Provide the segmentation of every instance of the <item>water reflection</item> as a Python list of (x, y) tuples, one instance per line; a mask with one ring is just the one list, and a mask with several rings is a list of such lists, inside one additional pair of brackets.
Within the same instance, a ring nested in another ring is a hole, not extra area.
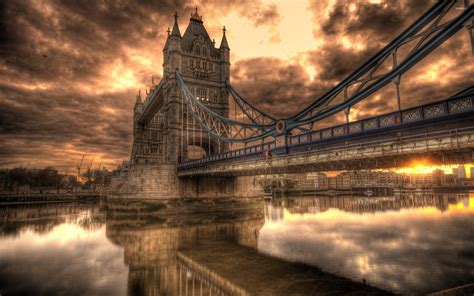
[(402, 292), (425, 293), (474, 282), (474, 194), (428, 194), (426, 195), (409, 195), (398, 197), (369, 198), (365, 197), (319, 197), (285, 198), (266, 203), (265, 210), (266, 221), (259, 238), (259, 251), (293, 261), (299, 261), (318, 266), (327, 271), (355, 279), (365, 278), (369, 283), (394, 291)]
[[(185, 292), (197, 289), (198, 285), (207, 296), (212, 289), (213, 294), (220, 293), (227, 291), (209, 280), (205, 281), (200, 277), (184, 263), (182, 257), (178, 257), (179, 251), (184, 249), (196, 247), (207, 242), (228, 242), (249, 247), (256, 248), (259, 231), (264, 224), (263, 211), (256, 212), (241, 213), (228, 220), (218, 218), (214, 216), (191, 217), (169, 217), (163, 220), (154, 217), (136, 216), (126, 216), (107, 215), (107, 223), (106, 236), (115, 244), (124, 248), (124, 260), (129, 269), (128, 282), (128, 293), (134, 295), (192, 295)], [(200, 264), (193, 261), (194, 264)]]
[(123, 250), (110, 243), (105, 236), (105, 219), (98, 211), (97, 206), (66, 203), (50, 205), (28, 205), (0, 207), (0, 295), (53, 295), (62, 294), (71, 295), (124, 294), (126, 290), (127, 269), (123, 265)]
[[(350, 197), (325, 197), (283, 198), (245, 208), (212, 214), (151, 216), (101, 210), (96, 205), (76, 204), (31, 205), (0, 207), (0, 294), (33, 294), (190, 295), (307, 295), (322, 293), (344, 294), (350, 292), (377, 295), (385, 292), (360, 283), (365, 279), (371, 284), (390, 290), (423, 293), (452, 287), (474, 281), (474, 261), (473, 246), (474, 197), (463, 194), (430, 195), (376, 198)], [(322, 272), (317, 267), (346, 277), (336, 277)], [(298, 261), (306, 264), (294, 264), (287, 261)]]

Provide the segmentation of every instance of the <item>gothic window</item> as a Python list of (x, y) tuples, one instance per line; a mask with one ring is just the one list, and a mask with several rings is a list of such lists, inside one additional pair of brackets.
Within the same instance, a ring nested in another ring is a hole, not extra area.
[(158, 133), (156, 132), (151, 132), (151, 140), (156, 140), (154, 141), (158, 140)]
[(214, 102), (216, 102), (217, 104), (218, 100), (218, 96), (217, 91), (214, 91), (214, 97), (213, 98)]
[(195, 62), (197, 63), (197, 68), (200, 69), (201, 65), (200, 66), (200, 61)]
[(208, 69), (208, 63), (207, 62), (203, 62), (203, 69), (206, 70)]
[(150, 154), (150, 150), (148, 145), (144, 145), (143, 150), (144, 148), (144, 154)]
[(206, 89), (201, 88), (197, 88), (196, 92), (197, 96), (197, 99), (200, 100), (206, 101), (207, 99), (207, 93)]
[(189, 59), (189, 67), (192, 68), (193, 68), (193, 60), (191, 59)]
[(158, 147), (156, 145), (152, 145), (151, 150), (151, 154), (158, 154)]
[(207, 47), (203, 46), (202, 51), (202, 56), (206, 57), (207, 55)]
[(195, 54), (198, 55), (200, 54), (200, 46), (198, 45), (196, 45), (195, 50)]

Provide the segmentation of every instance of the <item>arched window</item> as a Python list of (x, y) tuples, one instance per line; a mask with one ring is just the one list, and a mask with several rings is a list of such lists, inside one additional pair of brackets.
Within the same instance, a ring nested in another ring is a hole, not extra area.
[(196, 61), (196, 65), (197, 64), (196, 66), (199, 70), (201, 66), (200, 64), (200, 61)]
[(208, 47), (204, 46), (202, 48), (202, 56), (206, 57), (207, 55), (207, 48)]
[(207, 97), (207, 93), (206, 89), (202, 88), (198, 88), (197, 91), (197, 95), (200, 100), (206, 101), (208, 100)]
[(196, 45), (195, 50), (195, 54), (198, 55), (200, 54), (200, 46), (198, 45)]

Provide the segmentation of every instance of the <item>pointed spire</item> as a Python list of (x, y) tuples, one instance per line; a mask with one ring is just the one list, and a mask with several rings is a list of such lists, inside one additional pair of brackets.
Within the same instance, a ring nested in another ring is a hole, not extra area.
[(174, 21), (175, 19), (173, 27), (171, 34), (171, 36), (174, 36), (181, 37), (181, 34), (180, 33), (177, 18), (178, 20), (178, 15), (176, 11), (174, 15)]
[(198, 21), (198, 22), (202, 22), (202, 15), (201, 17), (198, 13), (198, 9), (196, 5), (195, 10), (195, 12), (191, 14), (191, 20)]
[(226, 38), (226, 30), (225, 25), (222, 30), (223, 31), (223, 35), (220, 46), (221, 49), (230, 49)]
[(141, 90), (139, 90), (138, 95), (136, 97), (135, 107), (136, 105), (140, 105), (142, 104), (141, 95)]

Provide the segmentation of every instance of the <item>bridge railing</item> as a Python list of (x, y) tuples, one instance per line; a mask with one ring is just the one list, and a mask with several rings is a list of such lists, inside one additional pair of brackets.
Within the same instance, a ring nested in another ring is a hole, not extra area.
[(399, 111), (368, 118), (336, 126), (298, 135), (286, 135), (286, 141), (275, 141), (239, 149), (205, 157), (200, 159), (186, 161), (179, 164), (179, 168), (181, 169), (205, 165), (210, 163), (241, 158), (263, 158), (263, 151), (275, 151), (282, 148), (290, 148), (329, 142), (358, 136), (369, 135), (372, 133), (404, 126), (415, 126), (419, 124), (435, 121), (442, 118), (449, 117), (474, 110), (474, 94), (470, 93), (469, 94), (458, 96), (445, 100)]
[(470, 94), (462, 96), (403, 110), (368, 118), (332, 127), (319, 130), (306, 134), (297, 135), (288, 137), (288, 142), (289, 146), (303, 144), (348, 136), (364, 134), (378, 130), (391, 128), (446, 116), (452, 115), (458, 113), (472, 110), (474, 102), (474, 95)]
[[(360, 149), (366, 147), (372, 147), (371, 151), (375, 151), (375, 147), (385, 146), (388, 143), (393, 144), (394, 142), (401, 143), (406, 143), (412, 141), (418, 141), (423, 142), (422, 149), (430, 150), (440, 148), (440, 142), (428, 143), (434, 139), (438, 140), (442, 137), (451, 137), (450, 148), (459, 148), (459, 143), (458, 138), (467, 135), (472, 135), (474, 131), (474, 126), (472, 127), (456, 128), (447, 130), (424, 133), (420, 135), (411, 135), (407, 136), (386, 138), (377, 140), (372, 140), (350, 144), (341, 143), (340, 145), (328, 147), (310, 147), (309, 151), (314, 155), (315, 153), (323, 156), (322, 158), (316, 157), (319, 159), (331, 158), (331, 160), (338, 160), (333, 157), (345, 157), (344, 151), (355, 149)], [(256, 157), (243, 157), (237, 160), (221, 166), (215, 171), (212, 166), (202, 165), (198, 165), (187, 167), (181, 172), (185, 174), (187, 173), (186, 169), (191, 169), (191, 176), (197, 172), (202, 173), (215, 173), (224, 171), (234, 165), (240, 170), (255, 165), (255, 159), (264, 159), (261, 154)], [(308, 151), (300, 150), (274, 159), (278, 163), (272, 162), (266, 163), (276, 165), (283, 163), (287, 165), (295, 165), (296, 161), (300, 165), (309, 163), (308, 158)], [(397, 152), (402, 154), (414, 152), (419, 152), (419, 145), (411, 146), (407, 147), (400, 146), (396, 148)], [(453, 137), (457, 138), (453, 142)], [(444, 149), (447, 146), (443, 145)], [(388, 146), (391, 148), (392, 144)]]

